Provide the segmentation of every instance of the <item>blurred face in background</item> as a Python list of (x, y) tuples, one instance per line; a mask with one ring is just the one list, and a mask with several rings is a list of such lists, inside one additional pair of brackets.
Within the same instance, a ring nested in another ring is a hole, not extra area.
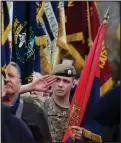
[(114, 80), (120, 80), (120, 41), (116, 36), (115, 34), (117, 33), (112, 29), (108, 30), (110, 31), (107, 31), (105, 38), (105, 46), (107, 50), (108, 58), (111, 68), (113, 81)]
[(15, 67), (11, 65), (10, 65), (6, 67), (6, 83), (5, 88), (6, 86), (6, 95), (16, 95), (19, 91), (21, 86), (21, 82), (20, 75)]

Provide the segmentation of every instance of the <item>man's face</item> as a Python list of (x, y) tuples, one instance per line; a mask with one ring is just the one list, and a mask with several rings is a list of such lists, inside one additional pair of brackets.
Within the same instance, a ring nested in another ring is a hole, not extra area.
[(63, 97), (64, 96), (68, 95), (69, 94), (70, 94), (71, 87), (72, 89), (74, 86), (74, 79), (73, 81), (72, 77), (57, 76), (57, 80), (53, 85), (53, 89), (54, 95)]
[(6, 68), (6, 94), (9, 95), (13, 95), (18, 93), (20, 89), (21, 85), (20, 75), (18, 74), (17, 70), (14, 66), (10, 65)]

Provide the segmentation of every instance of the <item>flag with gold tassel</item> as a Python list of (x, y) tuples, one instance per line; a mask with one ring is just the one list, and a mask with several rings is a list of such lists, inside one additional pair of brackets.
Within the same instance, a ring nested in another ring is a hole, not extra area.
[(40, 54), (41, 58), (42, 67), (44, 74), (48, 74), (54, 66), (60, 62), (61, 57), (63, 49), (66, 50), (67, 48), (66, 42), (65, 25), (65, 14), (64, 12), (65, 2), (49, 2), (43, 1), (44, 8), (44, 12), (42, 17), (40, 21), (45, 32), (47, 36), (47, 43), (40, 48), (41, 50)]
[[(75, 130), (70, 127), (72, 126), (81, 126), (83, 131), (84, 141), (91, 141), (102, 142), (102, 133), (100, 127), (102, 126), (96, 122), (94, 118), (93, 109), (95, 104), (100, 98), (100, 63), (99, 58), (101, 53), (103, 40), (104, 40), (104, 36), (107, 24), (107, 22), (105, 19), (102, 25), (100, 26), (97, 34), (93, 44), (87, 57), (86, 62), (84, 66), (83, 70), (78, 83), (74, 96), (71, 103), (70, 110), (68, 118), (68, 126), (65, 132), (65, 134), (62, 141), (65, 142), (71, 142), (75, 141)], [(107, 14), (106, 18), (107, 20), (107, 16), (108, 16)]]
[(47, 41), (44, 45), (40, 46), (40, 54), (41, 62), (42, 66), (43, 74), (47, 74), (50, 73), (50, 72), (54, 65), (54, 63), (56, 60), (58, 56), (59, 51), (56, 45), (57, 41), (58, 29), (58, 3), (60, 2), (54, 2), (44, 1), (42, 2), (43, 8), (43, 15), (40, 20), (40, 22), (42, 26), (47, 37)]
[(68, 3), (63, 1), (63, 2), (58, 3), (60, 4), (59, 11), (58, 27), (58, 31), (57, 44), (58, 49), (59, 47), (59, 52), (58, 61), (57, 59), (56, 64), (59, 64), (62, 60), (64, 56), (66, 56), (69, 50), (68, 43), (67, 45), (66, 33), (66, 29), (65, 24), (66, 20), (65, 15), (65, 9), (63, 8), (67, 7), (67, 5)]
[[(91, 45), (93, 42), (97, 33), (98, 29), (100, 25), (100, 21), (97, 7), (96, 2), (92, 1), (92, 2), (82, 2), (77, 1), (79, 2), (69, 2), (68, 7), (65, 9), (66, 13), (66, 25), (67, 41), (69, 48), (69, 52), (67, 53), (75, 59), (75, 67), (78, 69), (83, 68), (85, 63), (85, 60), (89, 52)], [(100, 83), (100, 90), (101, 94), (99, 95), (102, 95), (109, 90), (112, 86), (112, 79), (110, 67), (107, 56), (107, 52), (103, 42), (103, 46), (100, 57), (100, 66), (101, 70)]]

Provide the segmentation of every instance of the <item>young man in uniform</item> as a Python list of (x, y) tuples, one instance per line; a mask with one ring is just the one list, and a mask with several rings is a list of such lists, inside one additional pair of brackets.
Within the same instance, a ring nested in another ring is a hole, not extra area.
[[(76, 73), (75, 69), (72, 65), (66, 64), (60, 64), (56, 66), (55, 67), (52, 71), (51, 74), (55, 75), (57, 79), (56, 82), (53, 83), (52, 87), (53, 93), (51, 97), (45, 101), (44, 108), (45, 114), (46, 114), (48, 119), (48, 123), (52, 139), (53, 142), (61, 142), (63, 138), (63, 136), (67, 127), (68, 116), (70, 104), (69, 98), (70, 96), (70, 92), (73, 87), (74, 89), (75, 83), (74, 77)], [(75, 126), (73, 127), (76, 131), (75, 135), (75, 139), (84, 141), (83, 140), (82, 129), (79, 127)]]
[[(48, 121), (48, 124), (50, 131), (52, 139), (52, 142), (61, 142), (63, 138), (63, 136), (67, 127), (68, 116), (70, 105), (69, 96), (70, 98), (70, 92), (73, 87), (74, 89), (75, 83), (74, 77), (76, 73), (75, 69), (72, 65), (66, 64), (58, 64), (60, 65), (56, 65), (52, 71), (51, 74), (56, 76), (56, 81), (53, 83), (52, 88), (53, 93), (49, 99), (46, 99), (42, 104), (42, 101), (39, 102), (39, 100), (37, 101), (38, 103), (44, 111)], [(78, 140), (83, 140), (83, 137), (81, 128), (76, 126), (75, 128), (75, 126), (71, 128), (73, 128), (76, 130), (75, 137)], [(31, 95), (28, 93), (24, 93), (26, 94), (22, 95), (22, 98), (26, 101), (30, 100), (30, 96), (31, 98), (36, 95)]]

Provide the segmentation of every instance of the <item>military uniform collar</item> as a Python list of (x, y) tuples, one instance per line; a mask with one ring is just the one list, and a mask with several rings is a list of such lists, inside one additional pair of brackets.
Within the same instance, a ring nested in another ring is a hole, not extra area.
[(50, 103), (49, 104), (50, 106), (55, 105), (59, 107), (60, 108), (69, 109), (70, 106), (61, 106), (55, 101), (53, 97), (50, 97)]

